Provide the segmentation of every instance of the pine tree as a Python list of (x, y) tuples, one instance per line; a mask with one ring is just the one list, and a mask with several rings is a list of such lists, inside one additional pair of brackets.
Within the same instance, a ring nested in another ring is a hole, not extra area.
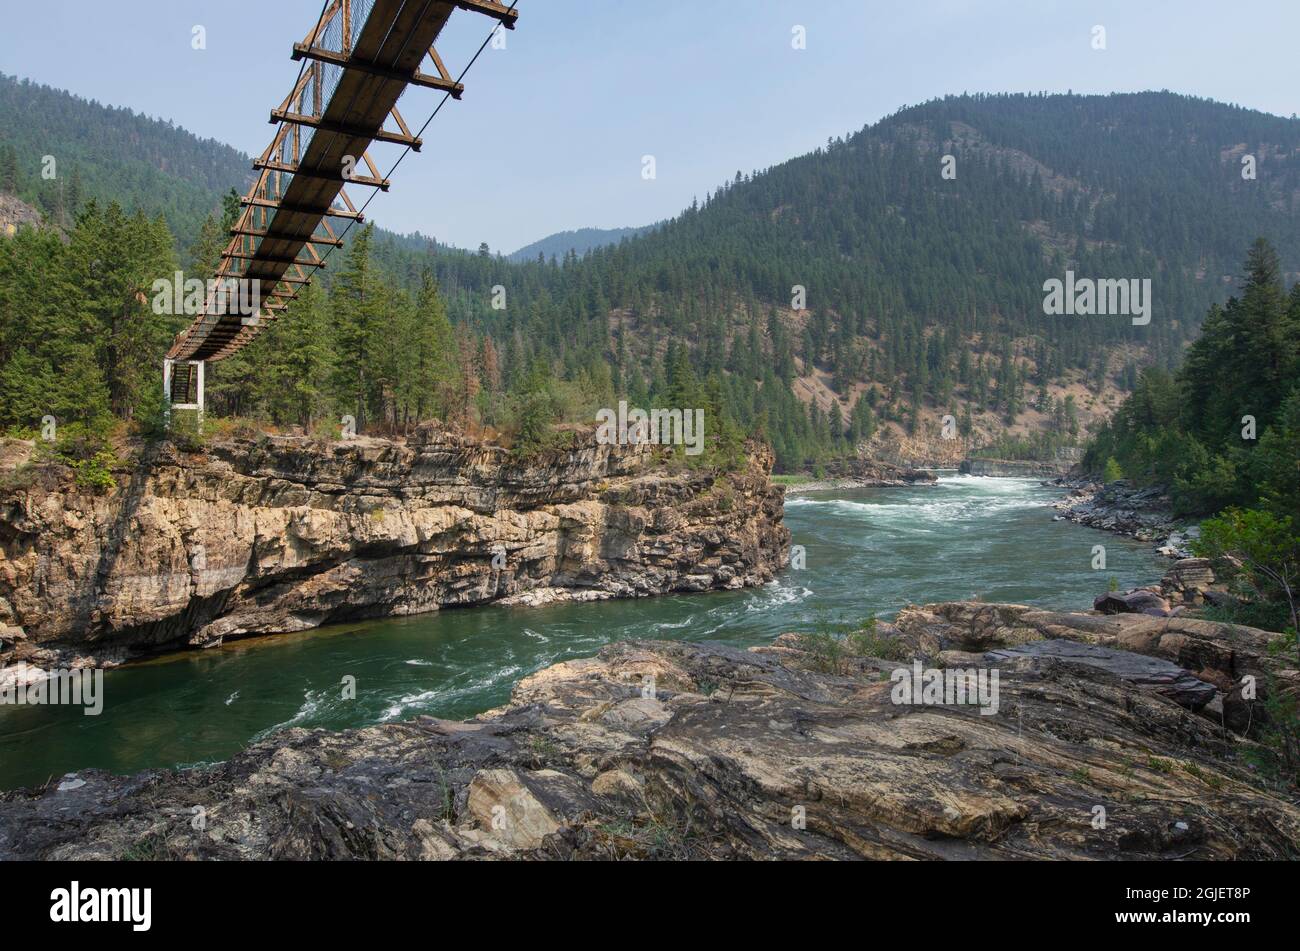
[(1283, 384), (1290, 362), (1290, 353), (1296, 345), (1294, 338), (1288, 339), (1289, 320), (1287, 295), (1281, 276), (1281, 266), (1276, 252), (1267, 240), (1260, 238), (1252, 245), (1247, 257), (1245, 278), (1239, 305), (1228, 309), (1228, 328), (1234, 348), (1227, 371), (1232, 412), (1237, 415), (1254, 415), (1261, 429), (1273, 420), (1285, 395)]
[(19, 191), (19, 170), (17, 154), (13, 147), (6, 145), (0, 151), (0, 192), (16, 195)]
[(410, 400), (413, 405), (417, 419), (422, 420), (435, 415), (446, 418), (460, 405), (459, 392), (463, 384), (460, 373), (459, 348), (438, 284), (431, 271), (426, 269), (422, 275), (420, 289), (415, 306), (416, 328), (408, 344), (414, 358), (412, 377), (409, 382)]
[(323, 293), (313, 285), (308, 285), (270, 327), (259, 337), (257, 345), (267, 354), (258, 383), (258, 397), (276, 423), (292, 422), (307, 429), (328, 410), (330, 380), (334, 372), (332, 344), (322, 302)]
[(479, 361), (484, 385), (488, 392), (495, 393), (501, 389), (501, 374), (498, 354), (491, 336), (484, 336), (480, 350)]
[(337, 357), (334, 388), (343, 407), (356, 418), (358, 429), (363, 428), (371, 418), (377, 399), (375, 388), (375, 355), (378, 348), (393, 344), (379, 339), (378, 284), (372, 269), (371, 249), (374, 227), (371, 223), (352, 239), (344, 266), (336, 278), (330, 300), (330, 307), (336, 329)]
[(472, 425), (475, 421), (476, 400), (481, 389), (481, 384), (477, 363), (477, 346), (472, 330), (462, 324), (457, 330), (461, 387), (458, 395), (460, 399), (459, 418), (463, 424)]

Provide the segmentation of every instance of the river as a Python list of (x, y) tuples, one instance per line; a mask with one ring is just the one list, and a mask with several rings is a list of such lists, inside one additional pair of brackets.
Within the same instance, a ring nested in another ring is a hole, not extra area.
[[(710, 640), (745, 646), (763, 643), (788, 630), (812, 630), (819, 618), (856, 620), (876, 613), (887, 618), (909, 603), (972, 599), (1024, 603), (1064, 609), (1087, 609), (1113, 576), (1124, 589), (1158, 580), (1163, 568), (1149, 546), (1053, 519), (1048, 504), (1058, 493), (1031, 480), (944, 475), (936, 486), (815, 492), (787, 499), (785, 517), (795, 544), (805, 547), (806, 566), (761, 589), (534, 608), (481, 607), (409, 618), (362, 622), (233, 643), (211, 651), (176, 654), (105, 672), (103, 712), (92, 717), (73, 707), (0, 707), (0, 788), (37, 785), (77, 769), (97, 767), (119, 773), (224, 760), (255, 739), (287, 727), (347, 728), (426, 715), (463, 719), (502, 704), (519, 678), (559, 661), (593, 655), (603, 644), (630, 638)], [(1108, 570), (1093, 571), (1093, 545), (1105, 544)], [(343, 679), (356, 677), (356, 699), (343, 699)]]

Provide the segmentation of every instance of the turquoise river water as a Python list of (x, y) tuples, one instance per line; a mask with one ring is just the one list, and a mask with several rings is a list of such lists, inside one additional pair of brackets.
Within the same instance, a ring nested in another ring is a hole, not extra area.
[[(767, 587), (744, 591), (530, 608), (481, 607), (401, 619), (363, 622), (230, 644), (220, 649), (172, 655), (105, 672), (103, 713), (90, 717), (75, 707), (0, 707), (0, 788), (36, 785), (74, 770), (96, 767), (118, 772), (224, 760), (253, 740), (287, 727), (347, 728), (428, 715), (461, 719), (502, 704), (519, 678), (561, 660), (593, 655), (604, 643), (633, 638), (716, 641), (745, 646), (767, 642), (786, 631), (812, 629), (819, 617), (854, 620), (873, 614), (890, 617), (906, 604), (977, 598), (1072, 609), (1087, 609), (1113, 576), (1125, 588), (1152, 582), (1162, 570), (1149, 546), (1052, 519), (1048, 504), (1058, 493), (1031, 480), (980, 478), (943, 474), (936, 486), (809, 493), (786, 500), (786, 519), (795, 543), (806, 548), (806, 568), (787, 571)], [(1108, 571), (1091, 570), (1093, 545), (1107, 548)], [(341, 681), (347, 674), (356, 677), (357, 698), (344, 701)]]

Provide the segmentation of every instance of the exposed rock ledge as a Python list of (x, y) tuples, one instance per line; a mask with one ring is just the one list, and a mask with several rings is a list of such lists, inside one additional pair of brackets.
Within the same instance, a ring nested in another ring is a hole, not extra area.
[(1159, 553), (1168, 557), (1183, 558), (1190, 556), (1188, 545), (1199, 533), (1199, 529), (1174, 516), (1171, 499), (1161, 487), (1136, 488), (1124, 480), (1102, 484), (1085, 480), (1070, 482), (1059, 482), (1070, 489), (1068, 496), (1052, 504), (1060, 513), (1056, 519), (1070, 521), (1096, 529), (1155, 543)]
[(428, 719), (343, 732), (289, 730), (257, 744), (223, 765), (189, 772), (156, 771), (127, 779), (86, 770), (44, 790), (0, 794), (0, 859), (145, 858), (256, 859), (647, 858), (835, 858), (1294, 859), (1300, 849), (1300, 806), (1261, 786), (1239, 758), (1248, 743), (1192, 709), (1200, 702), (1190, 671), (1109, 645), (1140, 642), (1170, 657), (1212, 645), (1226, 632), (1169, 631), (1170, 619), (1056, 614), (1014, 605), (949, 604), (906, 610), (891, 633), (930, 661), (1000, 669), (998, 710), (989, 716), (968, 705), (896, 706), (889, 674), (899, 663), (864, 657), (846, 658), (833, 673), (817, 672), (805, 640), (793, 634), (751, 651), (676, 643), (628, 642), (606, 647), (597, 658), (560, 664), (521, 681), (509, 706), (464, 723)]
[(446, 432), (423, 432), (405, 443), (365, 438), (323, 445), (298, 436), (224, 441), (195, 457), (165, 445), (118, 476), (119, 488), (104, 497), (80, 492), (66, 473), (46, 470), (27, 487), (0, 491), (0, 667), (22, 661), (39, 666), (110, 665), (159, 648), (208, 647), (239, 636), (295, 631), (353, 618), (411, 614), (485, 602), (534, 603), (738, 588), (768, 582), (788, 558), (789, 533), (782, 523), (783, 489), (770, 484), (771, 452), (754, 445), (743, 469), (730, 473), (672, 462), (653, 446), (598, 446), (590, 437), (574, 436), (574, 446), (521, 461), (505, 449)]
[(813, 491), (848, 488), (888, 488), (935, 484), (938, 478), (933, 472), (898, 465), (880, 460), (854, 458), (832, 461), (824, 467), (825, 477), (811, 482), (800, 483), (790, 487), (788, 492), (792, 494)]

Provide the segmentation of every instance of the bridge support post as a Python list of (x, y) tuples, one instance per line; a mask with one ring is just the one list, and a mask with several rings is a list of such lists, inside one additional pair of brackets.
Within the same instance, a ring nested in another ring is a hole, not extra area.
[(204, 392), (205, 384), (205, 361), (179, 361), (164, 359), (163, 382), (165, 405), (165, 423), (170, 428), (172, 411), (176, 409), (196, 411), (197, 416), (197, 426), (201, 433), (205, 404)]

